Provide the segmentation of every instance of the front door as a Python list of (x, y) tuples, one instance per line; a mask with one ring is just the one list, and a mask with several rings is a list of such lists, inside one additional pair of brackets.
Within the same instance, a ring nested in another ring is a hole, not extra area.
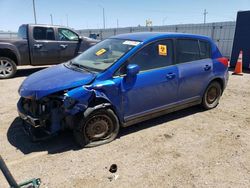
[(55, 33), (54, 28), (46, 27), (34, 27), (33, 30), (33, 39), (31, 43), (30, 41), (30, 47), (32, 55), (31, 56), (32, 61), (32, 65), (41, 65), (56, 64), (60, 62), (59, 51), (59, 46), (58, 41), (55, 40)]
[(65, 62), (77, 56), (80, 48), (81, 43), (77, 34), (70, 30), (65, 28), (58, 28), (58, 39), (60, 42), (60, 48), (59, 55), (60, 53), (61, 62)]
[(123, 112), (125, 120), (126, 121), (149, 114), (152, 112), (156, 112), (162, 110), (168, 106), (176, 102), (177, 98), (178, 84), (178, 71), (177, 67), (173, 63), (173, 45), (172, 40), (168, 39), (169, 40), (163, 40), (151, 43), (143, 48), (133, 57), (129, 60), (128, 64), (136, 64), (140, 66), (140, 71), (134, 79), (128, 81), (124, 78), (121, 83), (122, 93), (122, 100)]

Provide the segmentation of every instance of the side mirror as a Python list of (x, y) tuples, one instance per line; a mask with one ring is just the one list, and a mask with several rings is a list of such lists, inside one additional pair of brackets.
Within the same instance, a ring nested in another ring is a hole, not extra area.
[(129, 64), (127, 67), (126, 73), (127, 77), (130, 77), (128, 78), (133, 77), (134, 77), (139, 73), (140, 69), (140, 67), (138, 65), (134, 64)]
[(78, 41), (81, 42), (82, 42), (83, 39), (82, 36), (78, 36)]

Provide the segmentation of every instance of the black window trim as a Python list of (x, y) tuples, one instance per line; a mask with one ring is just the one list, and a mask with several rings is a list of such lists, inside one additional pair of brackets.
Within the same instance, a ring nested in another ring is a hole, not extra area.
[[(55, 28), (51, 27), (37, 26), (35, 26), (31, 29), (33, 30), (32, 33), (33, 39), (36, 41), (47, 41), (52, 42), (57, 41), (56, 38), (56, 33)], [(53, 30), (54, 36), (54, 40), (46, 40), (48, 39), (43, 40), (35, 39), (34, 34), (35, 27), (36, 28), (44, 28), (48, 29), (49, 28)]]
[(150, 44), (154, 43), (166, 40), (170, 40), (172, 43), (173, 50), (172, 51), (172, 63), (173, 64), (162, 67), (146, 70), (142, 71), (140, 70), (138, 74), (154, 70), (162, 69), (168, 67), (174, 66), (176, 64), (175, 60), (176, 62), (175, 51), (175, 38), (163, 38), (165, 39), (160, 39), (152, 41), (148, 43), (140, 48), (130, 57), (125, 61), (122, 63), (120, 67), (116, 69), (112, 75), (113, 78), (122, 77), (126, 76), (126, 74), (116, 75), (116, 74), (123, 66), (127, 66), (128, 61), (134, 57), (138, 52), (142, 50), (149, 45), (152, 45)]

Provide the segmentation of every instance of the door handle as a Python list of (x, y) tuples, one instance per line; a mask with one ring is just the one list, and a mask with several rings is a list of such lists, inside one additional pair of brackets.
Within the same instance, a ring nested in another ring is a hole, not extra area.
[(204, 70), (207, 71), (211, 69), (211, 66), (209, 65), (205, 65)]
[(38, 49), (39, 49), (44, 45), (42, 44), (34, 44), (34, 47)]
[(64, 44), (60, 44), (60, 47), (63, 49), (67, 48), (68, 45)]
[(174, 73), (168, 73), (166, 76), (167, 79), (171, 79), (175, 78), (176, 74)]

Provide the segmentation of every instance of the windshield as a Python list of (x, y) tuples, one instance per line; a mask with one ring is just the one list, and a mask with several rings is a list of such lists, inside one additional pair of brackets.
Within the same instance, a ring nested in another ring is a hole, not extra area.
[(134, 47), (141, 43), (137, 41), (126, 40), (120, 39), (106, 39), (87, 50), (83, 53), (72, 60), (71, 64), (73, 65), (77, 65), (78, 67), (82, 67), (86, 69), (97, 71), (97, 72), (105, 70), (113, 64), (126, 53)]

